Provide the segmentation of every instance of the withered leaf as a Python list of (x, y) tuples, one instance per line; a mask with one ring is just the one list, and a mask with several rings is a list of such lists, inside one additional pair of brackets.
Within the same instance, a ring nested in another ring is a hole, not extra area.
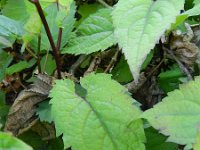
[(10, 109), (5, 126), (4, 131), (10, 132), (14, 135), (16, 136), (22, 133), (27, 130), (37, 122), (36, 110), (37, 104), (44, 100), (48, 97), (49, 91), (51, 90), (52, 86), (53, 78), (47, 75), (43, 74), (38, 74), (37, 77), (36, 81), (27, 89), (24, 90), (20, 92), (18, 96), (15, 100), (11, 108)]

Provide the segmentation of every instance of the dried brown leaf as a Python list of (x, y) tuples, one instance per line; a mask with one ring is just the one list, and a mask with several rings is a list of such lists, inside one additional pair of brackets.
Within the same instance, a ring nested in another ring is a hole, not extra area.
[(50, 77), (44, 74), (38, 74), (37, 77), (36, 81), (28, 88), (30, 89), (26, 89), (20, 92), (14, 103), (10, 109), (5, 126), (4, 130), (12, 133), (16, 136), (22, 133), (30, 128), (36, 121), (37, 123), (36, 108), (37, 104), (44, 100), (48, 97), (49, 91), (51, 90), (53, 81), (52, 77)]

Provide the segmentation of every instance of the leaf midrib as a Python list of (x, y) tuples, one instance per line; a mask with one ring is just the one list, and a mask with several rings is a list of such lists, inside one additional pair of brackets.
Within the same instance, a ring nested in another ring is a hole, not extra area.
[(88, 101), (84, 98), (79, 96), (79, 95), (76, 94), (79, 98), (83, 100), (89, 107), (91, 110), (92, 111), (93, 111), (95, 115), (98, 119), (105, 132), (106, 132), (111, 141), (112, 142), (115, 149), (118, 150), (116, 142), (112, 139), (114, 139), (110, 133), (108, 128), (101, 118), (98, 113), (89, 102), (90, 101)]

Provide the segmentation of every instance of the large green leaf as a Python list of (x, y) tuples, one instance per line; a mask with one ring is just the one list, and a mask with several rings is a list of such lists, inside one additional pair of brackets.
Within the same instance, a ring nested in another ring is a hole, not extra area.
[(63, 140), (66, 148), (72, 146), (72, 150), (89, 150), (87, 149), (96, 150), (134, 150), (144, 150), (144, 135), (142, 122), (139, 118), (140, 112), (138, 108), (133, 105), (134, 101), (130, 96), (126, 89), (118, 83), (113, 80), (111, 80), (111, 76), (106, 74), (91, 74), (81, 79), (81, 83), (82, 87), (80, 85), (76, 85), (71, 81), (67, 79), (65, 80), (57, 80), (55, 85), (52, 90), (50, 96), (52, 98), (50, 102), (52, 105), (52, 114), (56, 127), (57, 135), (63, 134)]
[(3, 150), (33, 150), (32, 148), (20, 140), (7, 133), (0, 132), (0, 149)]
[(189, 83), (181, 85), (179, 90), (176, 90), (172, 92), (168, 93), (167, 97), (163, 99), (163, 101), (158, 104), (153, 108), (144, 112), (143, 117), (147, 119), (153, 127), (159, 130), (159, 132), (167, 136), (169, 136), (168, 141), (174, 142), (182, 145), (186, 145), (189, 146), (195, 142), (195, 139), (197, 135), (200, 122), (200, 85), (200, 77), (196, 77), (195, 81), (190, 81)]
[(80, 24), (76, 32), (79, 35), (71, 40), (70, 41), (68, 46), (62, 50), (62, 53), (81, 54), (89, 54), (97, 51), (102, 50), (102, 51), (113, 45), (115, 42), (116, 41), (113, 34), (113, 30), (111, 14), (112, 9), (104, 8), (105, 9), (101, 9), (95, 13), (91, 15)]
[(136, 81), (138, 80), (140, 70), (141, 66), (145, 59), (147, 55), (154, 46), (158, 41), (160, 37), (165, 31), (165, 30), (169, 28), (171, 23), (175, 21), (177, 15), (179, 15), (181, 9), (183, 9), (184, 4), (184, 0), (159, 0), (155, 1), (149, 0), (119, 0), (113, 13), (113, 21), (115, 29), (115, 35), (118, 40), (118, 42), (124, 53), (130, 67), (130, 69)]

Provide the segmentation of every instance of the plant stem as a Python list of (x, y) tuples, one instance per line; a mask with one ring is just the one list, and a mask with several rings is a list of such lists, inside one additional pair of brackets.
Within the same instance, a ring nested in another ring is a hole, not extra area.
[(58, 40), (57, 41), (57, 46), (56, 46), (59, 51), (60, 49), (62, 37), (62, 33), (63, 29), (61, 28), (59, 28)]
[(38, 72), (41, 73), (41, 68), (40, 59), (41, 61), (40, 54), (41, 40), (41, 35), (39, 33), (38, 40), (38, 46), (37, 57), (38, 59), (37, 60)]
[(111, 8), (111, 6), (110, 6), (105, 2), (102, 0), (98, 0), (99, 3), (103, 5), (103, 6), (107, 8)]
[(34, 52), (32, 52), (32, 51), (27, 45), (26, 49), (30, 55), (32, 55), (37, 61), (38, 58)]
[(54, 56), (56, 61), (57, 70), (58, 78), (61, 79), (61, 67), (60, 62), (61, 62), (60, 60), (59, 51), (55, 45), (54, 41), (53, 40), (52, 34), (51, 33), (47, 22), (44, 14), (40, 4), (39, 0), (31, 0), (32, 3), (34, 3), (38, 12), (38, 14), (39, 14), (43, 24), (48, 38), (53, 51)]

